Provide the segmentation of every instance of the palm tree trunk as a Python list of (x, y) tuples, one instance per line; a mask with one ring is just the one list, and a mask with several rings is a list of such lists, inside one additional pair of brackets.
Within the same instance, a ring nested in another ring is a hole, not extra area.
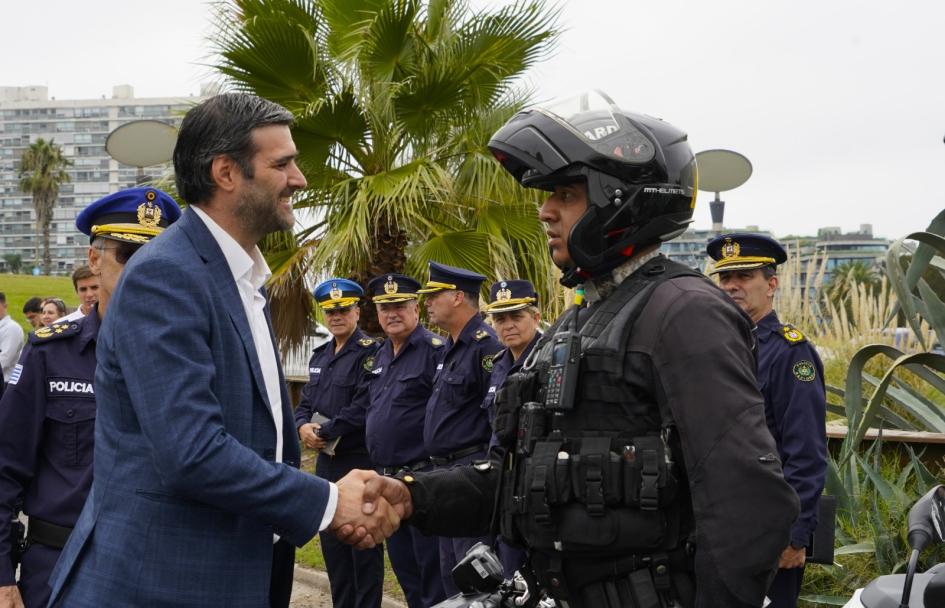
[(51, 195), (47, 194), (43, 204), (46, 211), (44, 215), (42, 223), (43, 237), (43, 271), (45, 275), (49, 275), (51, 271), (50, 236), (51, 220), (55, 194)]
[[(385, 273), (403, 273), (406, 261), (407, 233), (392, 222), (378, 219), (374, 227), (374, 238), (371, 248), (371, 253), (369, 261), (365, 268), (356, 273), (354, 279), (363, 286), (372, 278)], [(376, 309), (373, 305), (367, 303), (362, 306), (360, 326), (363, 331), (370, 335), (379, 336), (383, 333), (377, 318)]]

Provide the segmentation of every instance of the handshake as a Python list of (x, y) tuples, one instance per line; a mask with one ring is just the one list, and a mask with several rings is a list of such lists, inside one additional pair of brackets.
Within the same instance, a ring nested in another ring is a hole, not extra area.
[(410, 492), (403, 482), (365, 470), (353, 470), (337, 482), (338, 500), (336, 510), (330, 528), (340, 541), (353, 545), (359, 549), (369, 549), (381, 543), (398, 529), (401, 520), (411, 517), (413, 508)]

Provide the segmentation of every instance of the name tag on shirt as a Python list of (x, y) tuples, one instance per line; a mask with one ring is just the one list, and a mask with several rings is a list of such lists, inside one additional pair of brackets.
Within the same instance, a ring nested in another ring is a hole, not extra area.
[(380, 375), (382, 372), (384, 368), (382, 367), (373, 369), (371, 373), (375, 375)]

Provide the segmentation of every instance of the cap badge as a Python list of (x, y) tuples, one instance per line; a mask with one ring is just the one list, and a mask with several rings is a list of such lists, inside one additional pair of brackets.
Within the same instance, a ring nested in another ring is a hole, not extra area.
[(330, 299), (334, 300), (338, 300), (342, 298), (343, 294), (342, 290), (338, 288), (337, 283), (333, 282), (329, 293)]
[(398, 284), (394, 281), (392, 276), (388, 276), (386, 281), (384, 285), (384, 290), (386, 294), (394, 294), (398, 292)]
[(496, 300), (499, 302), (504, 302), (512, 299), (512, 291), (506, 288), (505, 287), (505, 283), (503, 283), (503, 289), (498, 290), (496, 294)]
[(724, 259), (738, 257), (741, 249), (739, 244), (737, 241), (733, 241), (729, 238), (726, 238), (721, 250), (722, 256)]
[[(158, 227), (161, 217), (161, 209), (152, 202), (152, 199), (139, 205), (137, 209), (137, 218), (140, 225), (151, 228)], [(146, 198), (153, 199), (153, 192), (147, 192)]]

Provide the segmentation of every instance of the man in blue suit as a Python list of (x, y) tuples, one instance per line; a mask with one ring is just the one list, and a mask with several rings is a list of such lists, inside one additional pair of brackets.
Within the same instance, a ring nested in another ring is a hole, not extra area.
[(51, 607), (158, 606), (287, 607), (291, 590), (294, 550), (324, 528), (359, 528), (358, 546), (372, 547), (397, 528), (400, 516), (383, 501), (376, 503), (380, 516), (362, 516), (363, 483), (375, 473), (357, 472), (334, 483), (298, 471), (300, 450), (272, 331), (263, 285), (271, 274), (256, 244), (266, 233), (290, 229), (294, 222), (290, 197), (307, 183), (295, 163), (296, 149), (289, 128), (293, 116), (280, 106), (248, 94), (226, 94), (213, 97), (189, 111), (182, 124), (174, 154), (178, 193), (191, 205), (181, 219), (132, 259), (117, 287), (98, 337), (95, 388), (97, 407), (93, 483), (88, 499), (51, 579)]

